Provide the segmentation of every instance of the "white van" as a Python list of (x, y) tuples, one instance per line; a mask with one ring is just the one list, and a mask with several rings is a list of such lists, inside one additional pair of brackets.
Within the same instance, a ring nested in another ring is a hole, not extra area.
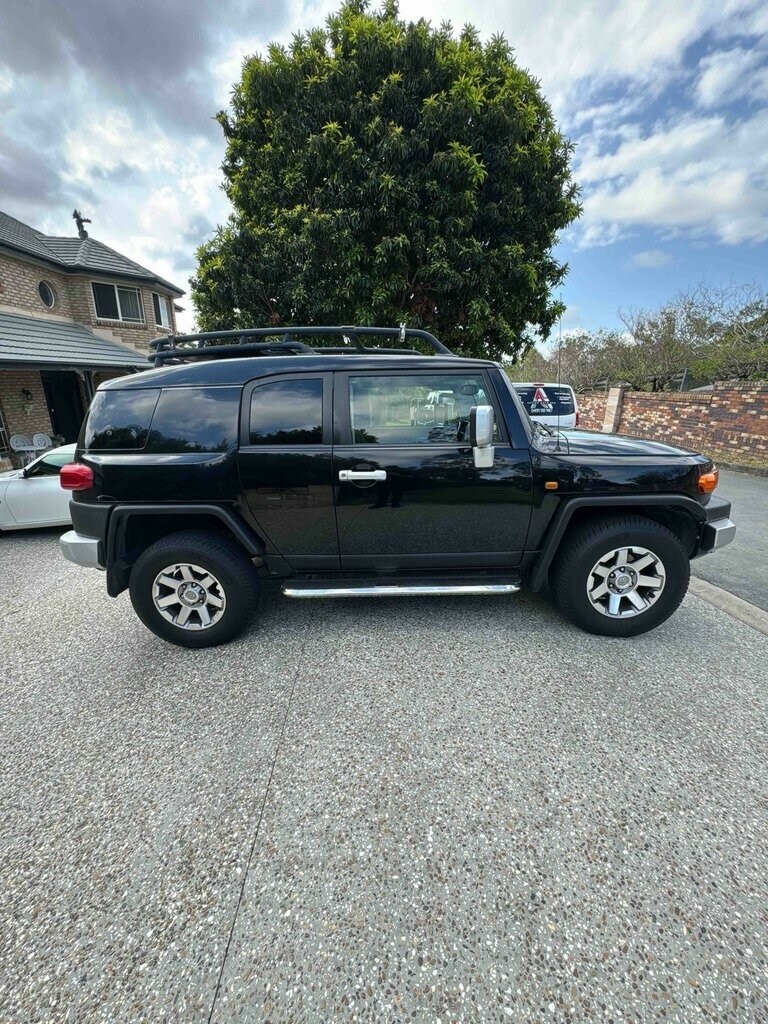
[(512, 383), (530, 417), (543, 424), (568, 429), (577, 427), (579, 423), (579, 413), (576, 398), (572, 387), (566, 384), (546, 383)]

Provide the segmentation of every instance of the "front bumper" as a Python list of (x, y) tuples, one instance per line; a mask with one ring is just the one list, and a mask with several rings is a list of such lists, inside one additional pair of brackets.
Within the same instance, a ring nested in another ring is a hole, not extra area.
[(698, 554), (702, 555), (721, 548), (732, 542), (736, 532), (736, 526), (730, 519), (731, 504), (727, 500), (713, 497), (707, 507), (707, 520), (703, 527), (701, 537)]
[(100, 547), (100, 541), (96, 538), (88, 537), (71, 530), (61, 536), (59, 543), (62, 553), (66, 559), (78, 565), (91, 568), (104, 569)]

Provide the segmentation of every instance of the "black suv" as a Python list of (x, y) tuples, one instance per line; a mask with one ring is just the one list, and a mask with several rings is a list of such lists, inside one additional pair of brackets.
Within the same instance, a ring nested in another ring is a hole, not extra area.
[[(296, 598), (384, 595), (503, 594), (548, 586), (563, 615), (587, 631), (610, 636), (634, 636), (657, 626), (676, 610), (688, 587), (690, 560), (733, 540), (729, 502), (711, 496), (718, 476), (709, 458), (658, 442), (583, 431), (561, 431), (532, 423), (498, 362), (456, 357), (428, 332), (393, 328), (330, 327), (207, 333), (154, 341), (154, 369), (101, 384), (90, 408), (73, 463), (61, 470), (61, 485), (75, 492), (71, 506), (74, 529), (60, 538), (64, 556), (81, 565), (105, 568), (108, 594), (115, 597), (128, 587), (136, 614), (159, 636), (186, 647), (212, 646), (234, 637), (254, 615), (263, 580), (281, 580), (283, 593)], [(390, 337), (398, 347), (376, 347)], [(334, 335), (337, 347), (322, 347)]]

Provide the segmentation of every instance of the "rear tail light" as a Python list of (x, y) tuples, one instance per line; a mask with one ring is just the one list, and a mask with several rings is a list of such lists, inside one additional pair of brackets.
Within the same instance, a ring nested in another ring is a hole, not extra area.
[(715, 466), (711, 470), (700, 474), (698, 481), (698, 489), (701, 494), (711, 494), (717, 486), (719, 477), (719, 471)]
[(87, 465), (75, 463), (71, 463), (62, 467), (60, 471), (60, 484), (63, 489), (72, 491), (87, 490), (93, 487), (94, 481), (94, 475), (92, 469)]
[(575, 415), (575, 426), (577, 427), (579, 426), (580, 418), (580, 413), (577, 411)]

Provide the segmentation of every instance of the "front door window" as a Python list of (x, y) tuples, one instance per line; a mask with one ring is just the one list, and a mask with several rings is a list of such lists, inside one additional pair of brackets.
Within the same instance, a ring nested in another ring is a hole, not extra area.
[(385, 377), (363, 376), (351, 377), (349, 386), (352, 444), (373, 444), (395, 446), (468, 444), (469, 434), (469, 413), (474, 405), (488, 404), (488, 395), (481, 375), (422, 375)]

